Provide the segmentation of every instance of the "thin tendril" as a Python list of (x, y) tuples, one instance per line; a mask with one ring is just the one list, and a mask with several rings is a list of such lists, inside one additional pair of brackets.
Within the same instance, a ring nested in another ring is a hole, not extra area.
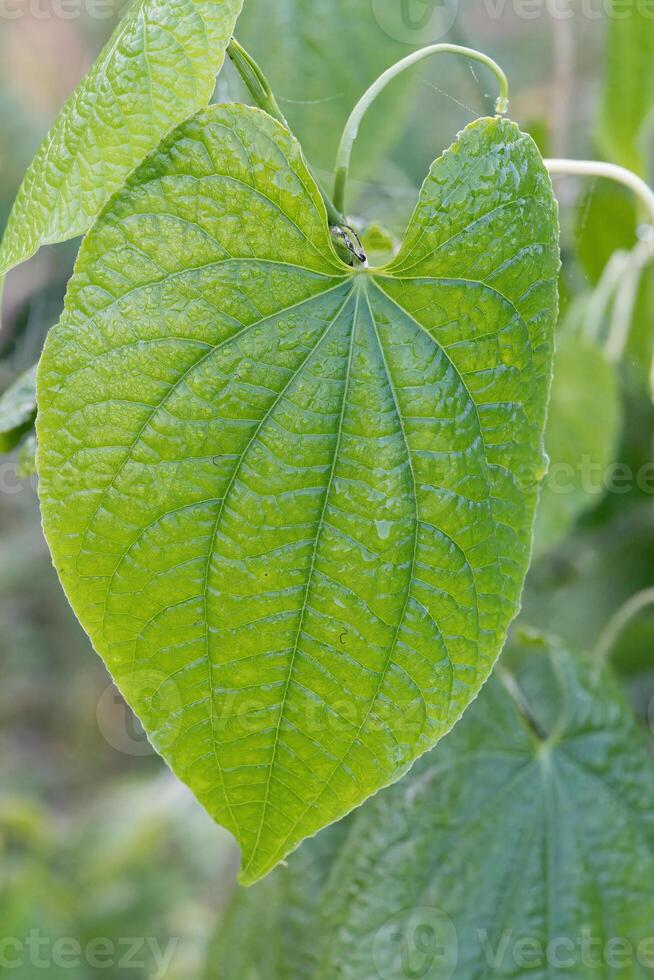
[(558, 175), (600, 177), (612, 180), (622, 184), (631, 190), (640, 200), (647, 210), (650, 223), (654, 226), (654, 192), (645, 181), (628, 169), (609, 163), (598, 161), (589, 161), (562, 159), (546, 159), (544, 163), (551, 175)]
[(501, 68), (489, 57), (477, 50), (453, 44), (434, 44), (415, 52), (398, 62), (381, 75), (366, 92), (359, 101), (352, 112), (345, 127), (337, 155), (334, 190), (332, 199), (338, 211), (345, 212), (345, 200), (352, 150), (358, 134), (361, 123), (366, 113), (378, 96), (391, 81), (411, 66), (433, 55), (441, 53), (451, 53), (465, 56), (486, 65), (495, 75), (499, 82), (500, 94), (496, 104), (496, 112), (503, 115), (508, 109), (509, 86), (507, 77)]
[(597, 644), (597, 665), (599, 671), (606, 664), (619, 637), (628, 624), (645, 609), (654, 605), (654, 587), (642, 591), (634, 595), (621, 606), (606, 626)]

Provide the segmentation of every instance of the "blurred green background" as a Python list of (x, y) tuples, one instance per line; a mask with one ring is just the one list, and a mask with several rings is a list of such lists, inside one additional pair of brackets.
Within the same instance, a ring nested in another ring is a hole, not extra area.
[[(228, 836), (216, 827), (152, 752), (66, 604), (40, 531), (34, 479), (19, 479), (16, 454), (0, 460), (0, 850), (0, 919), (3, 936), (72, 938), (86, 949), (99, 938), (129, 957), (125, 937), (149, 937), (128, 963), (106, 970), (101, 946), (72, 969), (61, 946), (62, 968), (0, 965), (0, 973), (20, 978), (130, 976), (194, 980), (203, 974), (212, 932), (233, 891), (238, 855)], [(327, 179), (343, 123), (358, 94), (386, 67), (421, 43), (447, 39), (481, 49), (499, 61), (511, 79), (511, 114), (548, 155), (602, 158), (629, 166), (653, 179), (654, 20), (637, 12), (618, 18), (609, 0), (547, 4), (494, 0), (447, 0), (435, 6), (416, 0), (420, 17), (402, 20), (399, 0), (247, 0), (238, 35), (268, 73), (284, 111), (320, 174)], [(563, 502), (546, 489), (539, 524), (536, 559), (525, 592), (523, 623), (555, 631), (577, 649), (593, 650), (614, 611), (629, 597), (654, 585), (654, 478), (636, 479), (651, 467), (654, 426), (651, 379), (654, 327), (654, 277), (645, 264), (635, 277), (632, 300), (598, 302), (598, 286), (611, 256), (633, 250), (642, 216), (628, 193), (602, 182), (557, 178), (563, 245), (561, 354), (555, 387), (550, 453), (555, 461), (575, 468), (579, 459), (626, 465), (632, 475), (626, 491), (576, 484)], [(399, 239), (427, 167), (468, 121), (492, 110), (496, 83), (480, 68), (445, 56), (420, 66), (389, 90), (366, 122), (355, 155), (351, 209), (363, 228), (377, 224)], [(48, 0), (8, 0), (0, 5), (0, 228), (5, 221), (22, 174), (61, 104), (90, 65), (116, 23), (120, 6), (83, 0), (64, 7)], [(57, 320), (76, 249), (75, 244), (45, 250), (7, 278), (0, 348), (0, 391), (37, 359), (46, 332)], [(654, 693), (654, 616), (645, 609), (621, 634), (613, 653), (643, 724), (647, 725)], [(217, 84), (216, 99), (242, 98), (238, 82), (228, 65)], [(209, 965), (210, 976), (221, 977), (220, 964)]]

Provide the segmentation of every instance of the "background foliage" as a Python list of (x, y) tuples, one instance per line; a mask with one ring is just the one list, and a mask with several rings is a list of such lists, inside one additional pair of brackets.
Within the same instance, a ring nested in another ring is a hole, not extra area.
[[(168, 977), (180, 980), (225, 976), (225, 932), (209, 941), (222, 909), (229, 903), (237, 862), (232, 844), (175, 784), (111, 689), (108, 678), (69, 611), (42, 540), (33, 479), (18, 480), (16, 453), (0, 463), (0, 756), (3, 778), (0, 788), (0, 911), (4, 934), (23, 937), (35, 928), (52, 937), (117, 939), (132, 935), (177, 941)], [(654, 20), (637, 15), (613, 18), (611, 5), (570, 5), (573, 17), (521, 16), (521, 5), (463, 0), (452, 12), (448, 39), (486, 50), (503, 65), (512, 82), (511, 116), (533, 134), (544, 153), (601, 157), (637, 168), (651, 183), (653, 165), (651, 55), (654, 48)], [(361, 2), (352, 18), (350, 5), (334, 0), (283, 0), (269, 17), (267, 0), (247, 0), (241, 38), (269, 71), (282, 105), (322, 174), (328, 169), (344, 117), (360, 91), (388, 63), (411, 49), (383, 14), (384, 4)], [(578, 491), (555, 534), (542, 536), (524, 597), (523, 624), (555, 632), (574, 649), (592, 653), (612, 613), (630, 596), (654, 584), (654, 480), (630, 481), (626, 492)], [(445, 59), (419, 69), (388, 93), (375, 118), (367, 120), (355, 158), (355, 211), (401, 235), (429, 162), (471, 118), (492, 108), (492, 81), (461, 63)], [(117, 20), (118, 6), (109, 18), (92, 16), (95, 6), (85, 5), (80, 16), (63, 19), (45, 1), (19, 5), (21, 17), (0, 19), (0, 223), (3, 227), (22, 174), (59, 106), (93, 61)], [(587, 307), (611, 255), (633, 246), (639, 217), (629, 196), (602, 184), (558, 180), (563, 226), (562, 321), (582, 345), (589, 343)], [(624, 353), (597, 369), (612, 403), (601, 400), (609, 444), (593, 445), (597, 431), (586, 392), (582, 410), (590, 425), (588, 449), (581, 430), (574, 441), (581, 453), (621, 463), (635, 476), (651, 463), (653, 424), (650, 372), (654, 333), (654, 277), (650, 270), (641, 281)], [(76, 248), (68, 244), (43, 252), (8, 278), (0, 343), (0, 392), (37, 358), (46, 332), (58, 317)], [(612, 655), (647, 739), (654, 686), (654, 617), (645, 611), (620, 636)], [(292, 879), (270, 883), (264, 911), (273, 916), (286, 907), (293, 920)], [(322, 882), (321, 863), (345, 827), (297, 858)], [(234, 976), (274, 976), (266, 945), (261, 958), (232, 969)], [(586, 361), (568, 370), (560, 405), (577, 398), (576, 374), (588, 370)], [(217, 98), (238, 97), (239, 85), (228, 65), (217, 85)], [(307, 953), (298, 941), (288, 976), (308, 977)], [(107, 976), (87, 963), (76, 976)], [(153, 976), (151, 963), (125, 976)], [(69, 977), (73, 971), (52, 968), (47, 975)], [(605, 316), (598, 327), (605, 339), (610, 325)], [(307, 933), (302, 918), (287, 927)], [(516, 860), (510, 839), (504, 860)]]

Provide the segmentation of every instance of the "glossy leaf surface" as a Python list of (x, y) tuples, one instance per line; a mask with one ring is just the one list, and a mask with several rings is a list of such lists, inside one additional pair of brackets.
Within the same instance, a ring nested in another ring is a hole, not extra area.
[(49, 336), (39, 374), (39, 474), (44, 526), (58, 572), (74, 609), (158, 749), (216, 819), (234, 832), (243, 850), (245, 883), (263, 876), (301, 841), (390, 782), (452, 726), (487, 678), (517, 607), (530, 555), (538, 484), (544, 470), (543, 431), (550, 377), (558, 263), (556, 211), (550, 182), (534, 144), (507, 120), (480, 119), (434, 164), (397, 260), (383, 270), (349, 269), (334, 253), (322, 201), (291, 135), (263, 113), (241, 106), (215, 107), (185, 124), (131, 177), (84, 243), (61, 323)]
[(5, 392), (0, 395), (0, 453), (9, 452), (20, 440), (22, 436), (33, 424), (36, 413), (36, 365), (19, 376)]
[[(206, 975), (208, 980), (253, 976), (266, 980), (314, 980), (338, 976), (351, 980), (419, 976), (432, 980), (472, 980), (488, 977), (584, 980), (599, 977), (646, 978), (654, 966), (651, 926), (654, 868), (654, 767), (644, 739), (612, 677), (594, 678), (591, 663), (533, 635), (511, 652), (509, 682), (518, 699), (494, 676), (454, 731), (416, 765), (407, 777), (366, 804), (346, 827), (329, 828), (304, 846), (263, 885), (237, 895), (217, 934)], [(301, 971), (294, 968), (297, 948), (305, 948)], [(299, 935), (291, 925), (300, 918), (305, 926)], [(332, 854), (328, 868), (323, 865), (324, 852)], [(257, 943), (248, 941), (256, 929)]]
[(124, 183), (125, 179), (170, 130), (209, 102), (243, 0), (134, 0), (88, 76), (73, 93), (42, 144), (21, 185), (0, 248), (0, 276), (35, 253), (41, 245), (64, 241), (86, 232), (112, 194)]

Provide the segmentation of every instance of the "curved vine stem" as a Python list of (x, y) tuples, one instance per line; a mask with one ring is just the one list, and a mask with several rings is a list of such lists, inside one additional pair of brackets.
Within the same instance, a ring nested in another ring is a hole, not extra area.
[(357, 137), (362, 120), (374, 101), (393, 79), (415, 64), (435, 54), (448, 53), (462, 55), (485, 65), (493, 72), (499, 83), (500, 93), (496, 103), (497, 114), (504, 114), (508, 108), (509, 86), (507, 77), (498, 64), (486, 55), (477, 50), (454, 44), (442, 43), (428, 46), (411, 54), (394, 65), (381, 75), (365, 93), (354, 108), (345, 127), (339, 148), (336, 163), (333, 203), (338, 211), (345, 212), (345, 200), (352, 150)]
[(592, 331), (597, 334), (603, 317), (610, 303), (614, 301), (612, 321), (605, 347), (605, 354), (616, 364), (624, 354), (637, 297), (639, 285), (644, 269), (654, 258), (654, 192), (644, 180), (628, 169), (607, 162), (563, 159), (546, 159), (544, 163), (551, 175), (575, 176), (605, 178), (619, 183), (626, 187), (635, 195), (647, 212), (649, 224), (639, 232), (641, 240), (630, 253), (618, 252), (611, 258), (597, 291), (597, 300), (589, 311), (591, 315)]
[(608, 623), (601, 635), (597, 645), (597, 670), (601, 670), (607, 662), (614, 647), (619, 637), (628, 624), (645, 609), (654, 605), (654, 588), (649, 588), (637, 593), (630, 598), (621, 606)]
[[(615, 363), (619, 362), (623, 356), (628, 342), (629, 334), (638, 298), (639, 289), (644, 271), (654, 257), (654, 239), (640, 242), (628, 255), (628, 260), (616, 290), (612, 318), (605, 348), (606, 356)], [(654, 231), (650, 227), (650, 234)]]
[(630, 253), (624, 250), (619, 250), (612, 254), (589, 301), (584, 327), (586, 337), (599, 345), (602, 341), (602, 328), (611, 303), (628, 267), (630, 260)]
[(596, 177), (605, 178), (622, 184), (631, 190), (640, 200), (648, 212), (650, 222), (654, 226), (654, 192), (645, 181), (628, 169), (609, 163), (598, 161), (588, 161), (564, 159), (546, 159), (544, 163), (551, 175)]

